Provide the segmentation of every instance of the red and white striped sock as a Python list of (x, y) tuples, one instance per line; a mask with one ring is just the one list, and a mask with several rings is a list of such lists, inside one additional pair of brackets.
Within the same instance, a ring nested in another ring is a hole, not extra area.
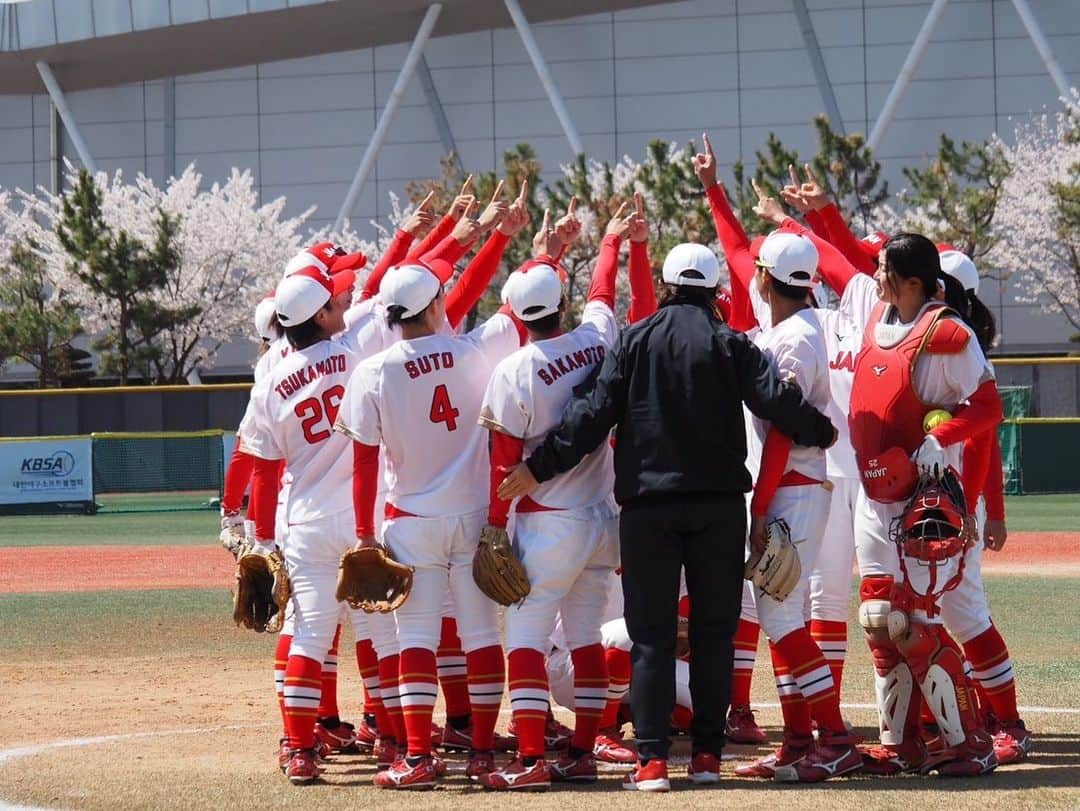
[(337, 717), (339, 713), (337, 698), (338, 646), (341, 632), (341, 625), (339, 624), (336, 629), (332, 644), (325, 657), (322, 667), (322, 688), (320, 704), (318, 710), (318, 718), (324, 718)]
[(431, 750), (431, 722), (438, 691), (435, 652), (422, 648), (407, 648), (400, 653), (398, 689), (408, 743), (408, 755), (413, 756), (428, 755)]
[(377, 706), (381, 703), (379, 681), (379, 671), (378, 658), (370, 639), (356, 641), (355, 648), (358, 669), (363, 686), (364, 698), (363, 714), (377, 714)]
[(838, 696), (841, 690), (842, 678), (847, 646), (847, 623), (843, 621), (835, 621), (819, 619), (812, 619), (810, 623), (810, 633), (829, 666)]
[(297, 655), (291, 655), (288, 660), (284, 681), (284, 703), (288, 735), (290, 747), (296, 749), (311, 749), (314, 745), (314, 727), (320, 702), (322, 665), (320, 661)]
[(399, 692), (398, 680), (399, 674), (399, 654), (388, 655), (379, 659), (379, 674), (381, 702), (388, 720), (388, 725), (384, 728), (380, 719), (380, 736), (394, 739), (400, 743), (404, 743), (407, 739)]
[(571, 746), (584, 751), (592, 751), (605, 707), (609, 683), (605, 662), (604, 647), (599, 643), (574, 649), (571, 653), (574, 669), (575, 728)]
[(608, 681), (607, 700), (600, 724), (600, 729), (610, 729), (618, 726), (618, 719), (619, 707), (629, 690), (632, 667), (629, 652), (616, 648), (607, 648), (605, 652), (605, 662), (608, 675)]
[(821, 731), (842, 734), (846, 733), (830, 668), (807, 630), (804, 626), (788, 634), (775, 643), (798, 689), (808, 706), (811, 715)]
[(798, 737), (809, 737), (812, 733), (811, 719), (809, 707), (799, 690), (790, 668), (777, 645), (770, 641), (769, 648), (777, 689), (779, 696), (785, 731)]
[(545, 747), (544, 735), (549, 707), (549, 687), (544, 654), (540, 651), (528, 648), (516, 648), (508, 654), (508, 671), (510, 702), (516, 734), (519, 742), (519, 755), (526, 757), (544, 757)]
[(457, 718), (469, 715), (471, 711), (466, 665), (466, 659), (457, 630), (456, 620), (451, 617), (443, 617), (442, 622), (441, 635), (438, 649), (436, 654), (438, 678), (445, 702), (447, 718)]
[(275, 690), (283, 725), (284, 735), (288, 736), (284, 697), (284, 690), (285, 676), (292, 639), (292, 635), (280, 634), (277, 641), (274, 663), (274, 672)]
[(990, 628), (963, 644), (964, 655), (971, 664), (973, 679), (982, 704), (988, 704), (1000, 721), (1006, 724), (1019, 719), (1013, 668), (1007, 647), (996, 626), (991, 624)]
[(734, 638), (734, 656), (730, 702), (732, 706), (749, 706), (753, 672), (755, 664), (760, 626), (757, 622), (740, 618)]
[(466, 654), (468, 685), (472, 716), (473, 742), (474, 750), (487, 751), (494, 749), (494, 730), (498, 717), (502, 699), (505, 677), (505, 664), (502, 647), (498, 644), (471, 651)]

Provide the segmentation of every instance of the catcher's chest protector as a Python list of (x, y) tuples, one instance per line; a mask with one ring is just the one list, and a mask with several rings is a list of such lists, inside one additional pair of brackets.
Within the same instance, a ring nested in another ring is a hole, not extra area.
[(882, 318), (887, 306), (880, 302), (875, 308), (865, 329), (863, 344), (856, 362), (852, 388), (849, 415), (850, 436), (861, 474), (865, 475), (868, 468), (867, 462), (891, 447), (901, 447), (910, 457), (923, 441), (922, 420), (930, 406), (922, 402), (915, 390), (913, 376), (915, 363), (934, 324), (946, 311), (944, 307), (932, 307), (925, 311), (903, 340), (890, 347), (880, 347), (875, 339), (875, 326)]

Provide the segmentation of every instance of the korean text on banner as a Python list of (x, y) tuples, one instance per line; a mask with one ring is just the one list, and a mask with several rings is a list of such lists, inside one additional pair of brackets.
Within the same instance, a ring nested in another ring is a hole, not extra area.
[(90, 437), (79, 438), (34, 439), (16, 440), (0, 442), (0, 505), (19, 504), (93, 501), (92, 444)]

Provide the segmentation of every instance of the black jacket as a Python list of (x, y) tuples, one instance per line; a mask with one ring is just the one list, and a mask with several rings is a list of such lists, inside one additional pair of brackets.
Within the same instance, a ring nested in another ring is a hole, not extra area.
[(540, 483), (570, 469), (608, 438), (611, 429), (617, 426), (615, 452), (615, 498), (622, 505), (648, 497), (743, 493), (751, 488), (751, 479), (745, 467), (746, 449), (743, 401), (754, 414), (771, 422), (802, 446), (829, 447), (835, 435), (829, 419), (805, 401), (797, 386), (779, 380), (765, 357), (744, 335), (732, 331), (703, 304), (676, 296), (650, 317), (624, 330), (603, 362), (592, 389), (569, 401), (561, 423), (532, 454), (526, 464)]

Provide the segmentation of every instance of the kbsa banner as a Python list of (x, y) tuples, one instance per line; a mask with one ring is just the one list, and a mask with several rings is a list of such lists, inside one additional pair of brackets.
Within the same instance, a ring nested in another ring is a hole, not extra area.
[(92, 443), (89, 437), (68, 439), (31, 439), (0, 442), (0, 504), (48, 503), (74, 501), (89, 501), (93, 500)]

